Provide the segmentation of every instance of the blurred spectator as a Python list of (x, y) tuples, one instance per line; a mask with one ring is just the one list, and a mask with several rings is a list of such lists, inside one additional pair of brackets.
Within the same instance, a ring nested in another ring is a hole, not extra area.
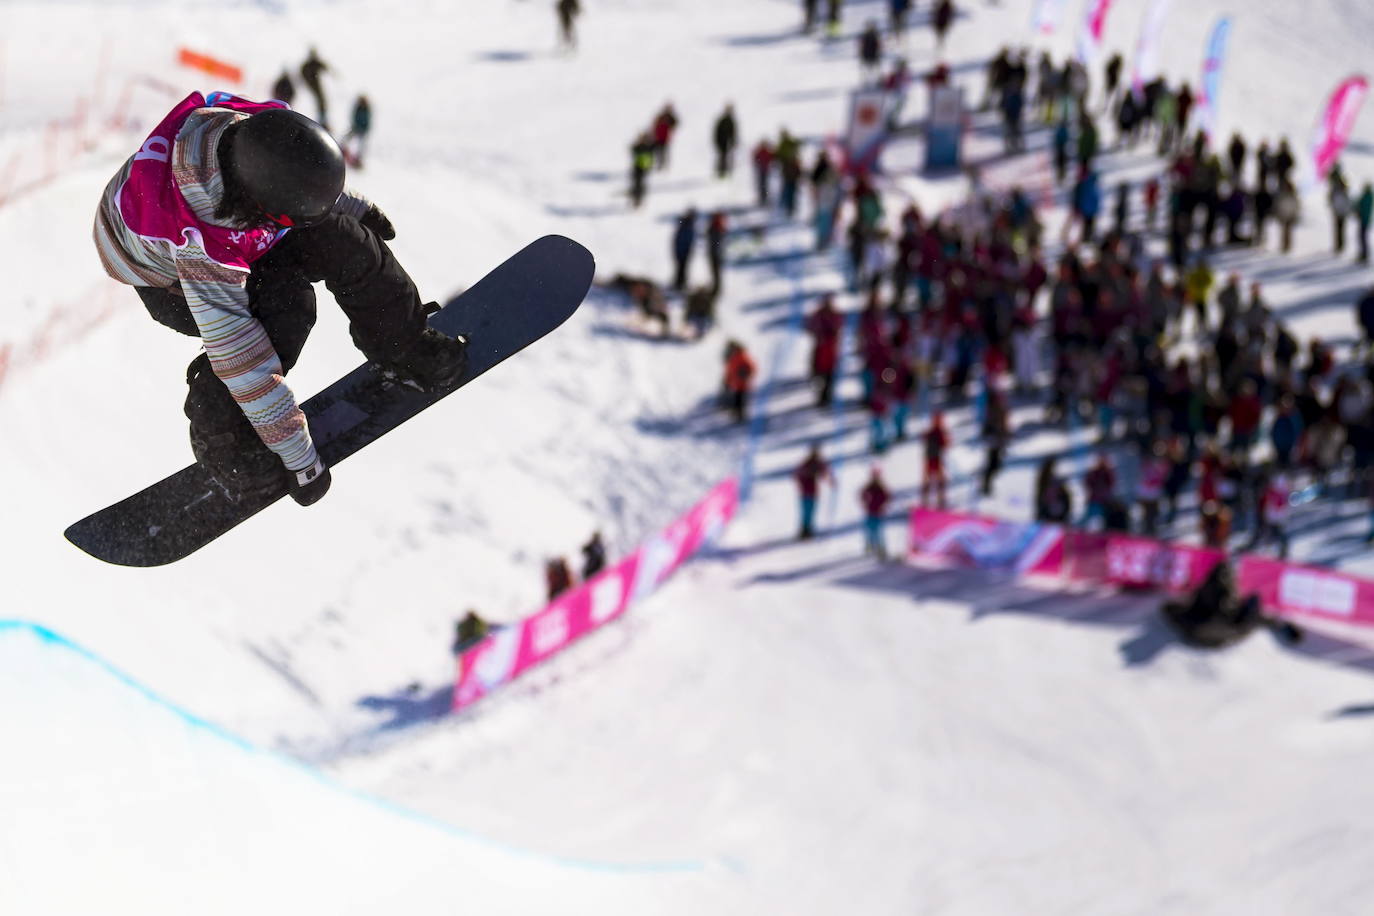
[(731, 340), (727, 344), (725, 355), (725, 368), (724, 387), (727, 395), (728, 405), (735, 422), (743, 423), (747, 417), (748, 401), (756, 368), (752, 358), (742, 344), (735, 340)]
[(630, 149), (631, 157), (631, 175), (630, 200), (634, 208), (641, 206), (646, 192), (646, 183), (647, 175), (653, 166), (655, 151), (655, 143), (650, 133), (644, 131), (638, 137)]
[(351, 113), (350, 128), (340, 144), (353, 167), (362, 168), (366, 144), (371, 128), (371, 112), (370, 103), (366, 95), (358, 95)]
[(552, 601), (571, 587), (573, 583), (573, 577), (565, 558), (557, 557), (547, 561), (545, 569), (548, 600)]
[(290, 105), (295, 96), (295, 88), (288, 71), (284, 69), (273, 85), (271, 92), (271, 97)]
[(827, 406), (832, 402), (834, 381), (839, 359), (840, 339), (845, 319), (835, 310), (832, 294), (825, 294), (818, 307), (806, 320), (806, 331), (811, 335), (813, 343), (811, 362), (811, 383), (817, 394), (817, 406)]
[(695, 207), (690, 207), (679, 217), (672, 244), (675, 267), (673, 289), (679, 291), (685, 290), (688, 282), (688, 269), (696, 238), (697, 211)]
[(454, 640), (451, 650), (455, 656), (460, 656), (468, 650), (486, 638), (491, 629), (488, 623), (478, 615), (475, 610), (469, 609), (461, 619), (456, 623)]
[(892, 495), (882, 481), (880, 470), (875, 464), (872, 470), (869, 481), (860, 493), (860, 500), (864, 510), (865, 552), (873, 555), (882, 562), (888, 558), (883, 533), (884, 514)]
[(946, 486), (947, 480), (944, 464), (944, 456), (949, 443), (949, 437), (944, 425), (942, 412), (937, 410), (932, 413), (931, 424), (923, 438), (925, 462), (923, 479), (921, 485), (920, 502), (923, 507), (929, 505), (929, 491), (934, 488), (937, 495), (937, 508), (943, 511), (946, 507)]
[(323, 73), (328, 72), (329, 68), (318, 55), (316, 49), (312, 47), (300, 69), (302, 82), (315, 98), (318, 114), (317, 121), (328, 131), (326, 100), (321, 80)]
[(570, 50), (575, 50), (577, 46), (576, 31), (576, 20), (581, 12), (579, 0), (557, 0), (555, 7), (559, 22), (560, 42), (563, 48)]
[(1087, 507), (1080, 525), (1087, 528), (1094, 519), (1104, 520), (1109, 504), (1115, 501), (1116, 474), (1110, 458), (1106, 453), (1099, 453), (1095, 464), (1086, 474), (1084, 480)]
[(606, 566), (606, 554), (600, 531), (595, 531), (587, 543), (580, 548), (583, 558), (582, 577), (583, 581), (587, 581), (594, 577)]
[(1039, 522), (1062, 524), (1068, 523), (1071, 517), (1072, 507), (1071, 495), (1064, 481), (1057, 474), (1053, 455), (1042, 460), (1036, 478), (1035, 509), (1035, 519)]
[(651, 127), (654, 157), (658, 170), (666, 169), (669, 163), (669, 153), (672, 140), (679, 123), (673, 104), (668, 101), (655, 118)]
[(822, 457), (818, 445), (813, 445), (807, 457), (794, 473), (794, 478), (798, 483), (800, 506), (800, 526), (798, 538), (804, 540), (812, 538), (815, 532), (814, 521), (820, 485), (823, 480), (828, 480), (833, 487), (835, 482), (833, 474), (828, 464)]
[(733, 171), (734, 155), (738, 140), (738, 129), (732, 104), (727, 104), (723, 112), (716, 121), (713, 131), (713, 141), (716, 154), (716, 175), (720, 178), (728, 177)]

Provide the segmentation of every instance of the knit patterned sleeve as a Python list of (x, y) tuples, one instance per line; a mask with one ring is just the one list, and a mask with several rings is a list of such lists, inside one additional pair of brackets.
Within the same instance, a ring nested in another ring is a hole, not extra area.
[(215, 375), (222, 380), (265, 445), (280, 457), (285, 467), (293, 471), (310, 467), (318, 459), (305, 418), (284, 378), (284, 370), (261, 322), (250, 313), (247, 288), (248, 268), (222, 265), (207, 257), (193, 238), (185, 247), (178, 249), (176, 263), (179, 279)]

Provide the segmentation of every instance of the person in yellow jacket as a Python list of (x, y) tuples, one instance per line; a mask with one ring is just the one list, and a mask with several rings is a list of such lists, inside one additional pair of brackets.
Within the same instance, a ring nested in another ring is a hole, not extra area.
[(1189, 303), (1193, 306), (1197, 320), (1197, 332), (1200, 337), (1207, 326), (1207, 305), (1216, 281), (1215, 274), (1207, 259), (1203, 257), (1185, 273), (1184, 283)]

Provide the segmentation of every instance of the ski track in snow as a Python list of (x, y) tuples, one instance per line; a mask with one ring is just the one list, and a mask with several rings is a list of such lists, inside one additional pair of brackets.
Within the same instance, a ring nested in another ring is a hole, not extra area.
[[(771, 222), (760, 247), (747, 232), (733, 235), (718, 328), (700, 344), (646, 340), (627, 306), (596, 292), (568, 327), (341, 467), (329, 499), (307, 511), (283, 504), (174, 568), (134, 572), (95, 565), (59, 539), (64, 525), (186, 461), (180, 370), (195, 348), (149, 322), (129, 291), (108, 289), (87, 239), (98, 191), (142, 134), (90, 132), (53, 181), (0, 207), (0, 241), (16, 263), (0, 343), (32, 344), (55, 313), (103, 316), (82, 336), (65, 331), (0, 384), (0, 465), (6, 480), (7, 613), (60, 630), (205, 719), (323, 766), (335, 779), (517, 849), (584, 861), (704, 861), (704, 874), (631, 891), (597, 890), (604, 911), (799, 913), (1356, 913), (1370, 892), (1367, 766), (1371, 660), (1365, 649), (1324, 642), (1287, 654), (1260, 637), (1221, 657), (1170, 647), (1146, 597), (1056, 593), (950, 572), (876, 566), (859, 558), (858, 492), (870, 464), (865, 415), (812, 410), (803, 384), (807, 344), (791, 336), (798, 308), (843, 285), (838, 255), (802, 257), (810, 231)], [(811, 141), (839, 133), (858, 72), (853, 35), (883, 5), (850, 1), (844, 39), (833, 44), (795, 36), (799, 4), (779, 0), (587, 1), (577, 56), (554, 55), (549, 4), (476, 0), (457, 6), (334, 2), (216, 5), (213, 30), (201, 2), (14, 4), (0, 8), (4, 55), (0, 163), (44, 149), (43, 124), (83, 96), (109, 111), (125, 75), (150, 72), (186, 91), (218, 87), (166, 64), (178, 43), (213, 49), (248, 66), (251, 97), (314, 43), (330, 63), (331, 119), (341, 124), (353, 93), (366, 90), (377, 114), (369, 167), (349, 182), (382, 205), (399, 227), (394, 248), (427, 297), (446, 300), (535, 236), (559, 231), (591, 247), (603, 282), (619, 271), (667, 279), (674, 214), (752, 201), (747, 150), (782, 126)], [(739, 336), (771, 378), (754, 454), (755, 497), (720, 546), (630, 615), (465, 714), (432, 722), (451, 676), (450, 627), (466, 606), (512, 620), (539, 606), (545, 556), (568, 555), (598, 526), (618, 554), (680, 512), (746, 455), (750, 436), (714, 409), (722, 344)], [(1268, 0), (1235, 12), (1218, 134), (1289, 135), (1300, 149), (1329, 88), (1362, 64), (1371, 13), (1353, 1), (1306, 9)], [(1309, 197), (1295, 255), (1226, 253), (1213, 266), (1257, 279), (1296, 332), (1353, 341), (1350, 306), (1370, 273), (1329, 258), (1325, 203)], [(952, 31), (948, 55), (971, 100), (982, 96), (982, 64), (1003, 40), (1029, 41), (1030, 2), (968, 3)], [(624, 195), (627, 144), (669, 97), (682, 119), (670, 171), (652, 174), (645, 209), (630, 213)], [(1036, 457), (1063, 449), (1086, 461), (1086, 431), (1017, 436), (985, 512), (1025, 518)], [(1367, 520), (1361, 502), (1312, 504), (1294, 551), (1374, 573), (1367, 553), (1345, 549)], [(792, 470), (815, 438), (837, 464), (838, 490), (821, 501), (822, 539), (795, 546)], [(320, 322), (291, 383), (311, 393), (358, 361), (341, 318), (321, 290)], [(1193, 79), (1219, 0), (1174, 9), (1161, 62), (1168, 75)], [(739, 111), (743, 145), (733, 180), (709, 176), (709, 126), (727, 98)], [(951, 411), (954, 505), (965, 507), (981, 458), (968, 410)], [(903, 509), (919, 485), (919, 446), (906, 443), (881, 461)], [(965, 182), (902, 176), (890, 188), (932, 206), (960, 198)], [(1130, 52), (1145, 4), (1121, 0), (1109, 15), (1106, 45)], [(1364, 116), (1345, 164), (1354, 182), (1374, 173), (1374, 120)], [(1105, 188), (1155, 166), (1143, 157), (1106, 155)], [(146, 89), (133, 98), (144, 132), (174, 100)], [(933, 59), (929, 30), (914, 28), (904, 49), (919, 70)], [(997, 141), (979, 117), (967, 150), (975, 160), (995, 156)], [(541, 910), (520, 888), (482, 900), (515, 912)], [(892, 148), (890, 164), (917, 161), (910, 140)], [(1069, 21), (1050, 45), (1061, 55), (1073, 39)], [(47, 50), (61, 42), (71, 63), (55, 69)], [(40, 689), (26, 707), (60, 706)], [(427, 841), (396, 835), (401, 852)]]

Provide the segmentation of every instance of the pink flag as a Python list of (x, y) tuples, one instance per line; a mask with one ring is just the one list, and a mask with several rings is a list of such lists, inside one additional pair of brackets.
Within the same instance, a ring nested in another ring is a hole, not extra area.
[(1095, 62), (1100, 52), (1107, 14), (1111, 6), (1112, 0), (1089, 0), (1086, 14), (1078, 41), (1077, 54), (1078, 60), (1086, 66)]
[(1317, 177), (1324, 180), (1340, 156), (1351, 134), (1362, 105), (1369, 91), (1369, 82), (1364, 76), (1352, 76), (1339, 85), (1331, 97), (1321, 122), (1318, 127), (1313, 147), (1313, 162)]

